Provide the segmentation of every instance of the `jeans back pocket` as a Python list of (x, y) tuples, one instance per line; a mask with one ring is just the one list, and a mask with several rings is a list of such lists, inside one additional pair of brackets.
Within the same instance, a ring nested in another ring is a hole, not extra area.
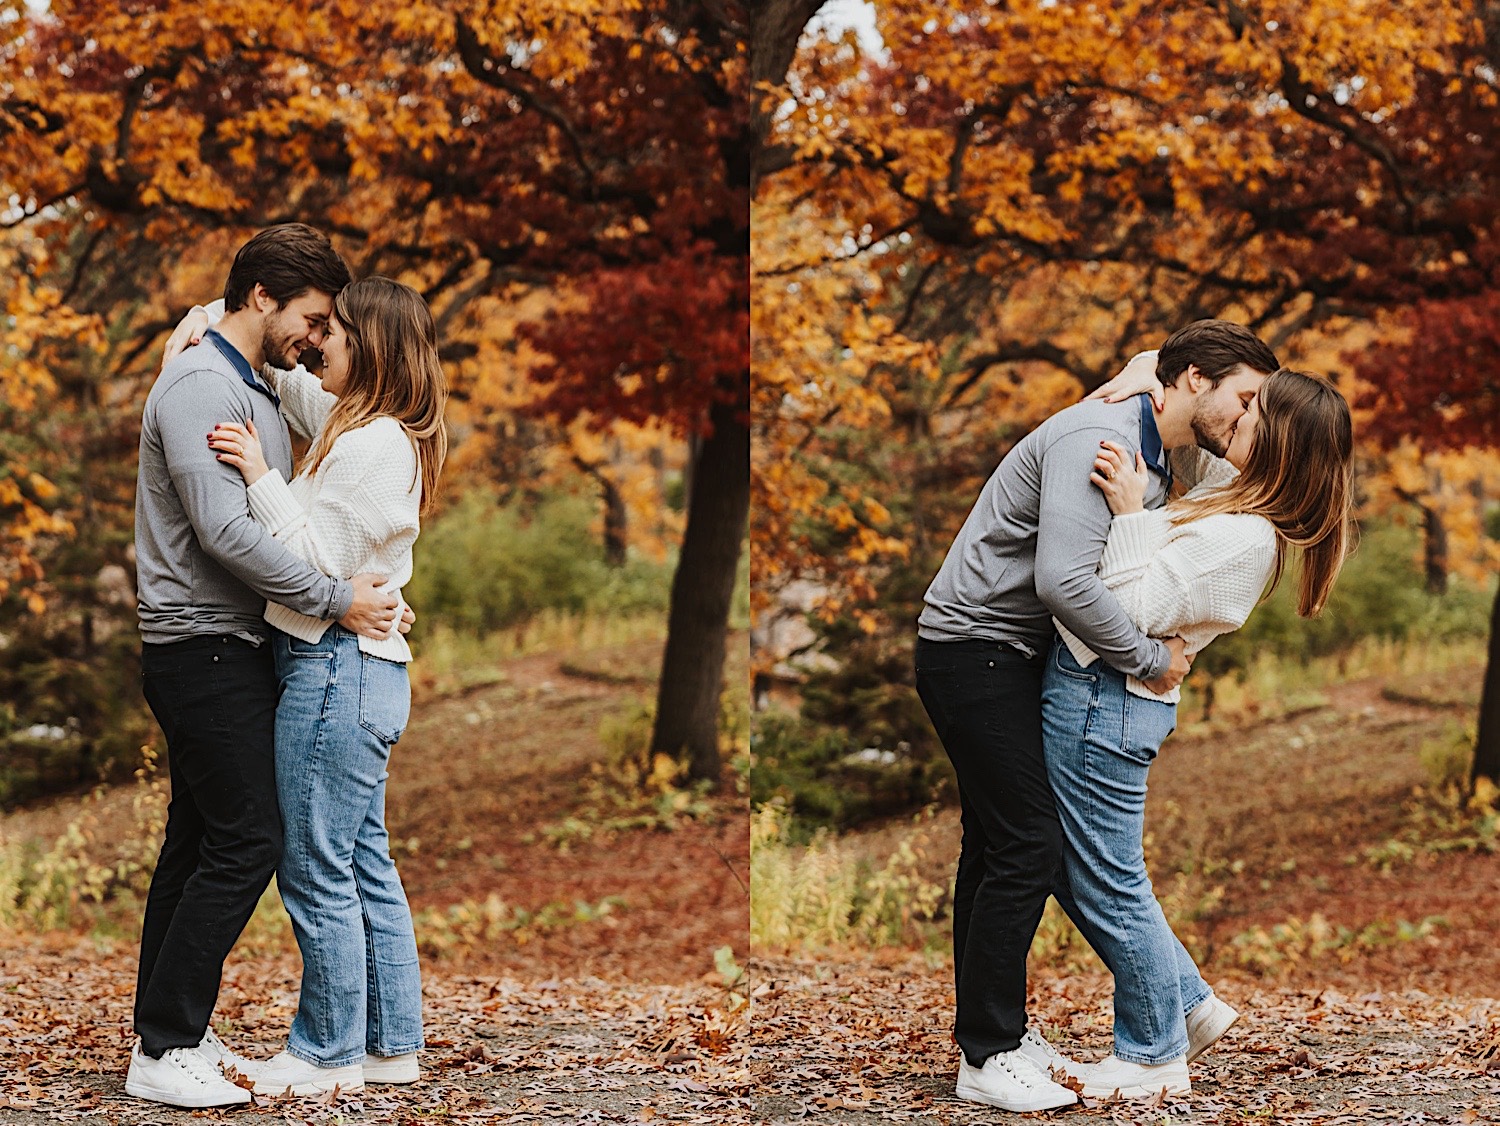
[(361, 652), (360, 657), (360, 684), (359, 705), (360, 725), (385, 743), (392, 746), (399, 740), (409, 719), (410, 705), (410, 682), (407, 668), (404, 664), (383, 659)]
[(310, 642), (289, 634), (285, 635), (287, 652), (292, 657), (300, 659), (332, 660), (335, 652), (331, 631), (327, 631), (318, 642)]
[(1086, 668), (1079, 664), (1066, 644), (1059, 639), (1054, 646), (1053, 663), (1057, 672), (1074, 679), (1094, 682), (1099, 676), (1098, 668), (1101, 659), (1097, 658), (1093, 664)]

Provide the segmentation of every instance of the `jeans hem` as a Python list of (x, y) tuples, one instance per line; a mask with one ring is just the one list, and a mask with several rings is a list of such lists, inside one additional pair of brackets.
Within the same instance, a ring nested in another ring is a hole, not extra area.
[(1116, 1046), (1113, 1053), (1116, 1058), (1129, 1063), (1146, 1066), (1155, 1066), (1170, 1062), (1176, 1059), (1185, 1057), (1188, 1045), (1185, 1038), (1179, 1047), (1174, 1051), (1165, 1054), (1149, 1055), (1145, 1053), (1137, 1053), (1121, 1050)]
[(1207, 987), (1203, 993), (1192, 1000), (1184, 1002), (1184, 1015), (1190, 1014), (1197, 1008), (1215, 995), (1214, 991), (1211, 987)]
[(358, 1054), (345, 1059), (330, 1062), (317, 1059), (310, 1055), (288, 1044), (285, 1050), (290, 1055), (302, 1061), (321, 1068), (331, 1068), (347, 1066), (356, 1063), (362, 1063), (364, 1056), (363, 1050)]
[(424, 1039), (409, 1047), (386, 1048), (378, 1049), (366, 1048), (366, 1054), (384, 1058), (391, 1058), (416, 1052), (426, 1047)]

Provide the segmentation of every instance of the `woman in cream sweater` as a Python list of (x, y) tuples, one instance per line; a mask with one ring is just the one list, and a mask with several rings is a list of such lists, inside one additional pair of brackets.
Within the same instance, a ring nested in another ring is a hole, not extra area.
[[(365, 1081), (409, 1082), (418, 1078), (417, 1051), (422, 1046), (421, 987), (411, 913), (390, 852), (383, 811), (388, 760), (408, 721), (410, 649), (399, 631), (378, 642), (268, 602), (281, 693), (276, 714), (277, 791), (287, 835), (277, 881), (305, 961), (299, 1006), (284, 1052), (250, 1068), (257, 1093), (359, 1090)], [(416, 290), (383, 277), (370, 277), (346, 287), (336, 299), (324, 342), (321, 379), (301, 367), (283, 373), (268, 368), (289, 426), (313, 443), (292, 481), (266, 466), (253, 425), (220, 424), (208, 444), (244, 475), (251, 514), (292, 550), (335, 578), (367, 571), (387, 574), (394, 589), (409, 581), (420, 513), (432, 499), (447, 449), (443, 413), (447, 393), (431, 313)]]
[[(1173, 471), (1189, 491), (1160, 510), (1143, 510), (1147, 468), (1111, 442), (1102, 446), (1092, 477), (1115, 515), (1100, 566), (1100, 576), (1141, 630), (1154, 637), (1182, 636), (1190, 657), (1220, 634), (1237, 629), (1282, 573), (1288, 546), (1302, 549), (1298, 613), (1309, 617), (1321, 612), (1348, 550), (1352, 429), (1348, 405), (1333, 385), (1316, 376), (1284, 369), (1268, 377), (1240, 422), (1222, 461), (1195, 447), (1174, 451)], [(1056, 1061), (1082, 1081), (1084, 1095), (1130, 1097), (1189, 1091), (1187, 1062), (1219, 1037), (1238, 1015), (1208, 987), (1164, 919), (1144, 864), (1143, 825), (1147, 775), (1161, 744), (1175, 730), (1177, 691), (1161, 696), (1110, 668), (1061, 626), (1043, 680), (1043, 724), (1046, 761), (1064, 834), (1064, 865), (1058, 898), (1115, 976), (1114, 1053), (1092, 1068)]]

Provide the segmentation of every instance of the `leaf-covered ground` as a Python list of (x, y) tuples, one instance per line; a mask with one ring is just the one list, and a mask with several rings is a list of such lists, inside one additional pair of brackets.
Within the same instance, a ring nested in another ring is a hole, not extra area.
[[(1295, 1126), (1500, 1123), (1500, 976), (1495, 935), (1500, 931), (1500, 866), (1492, 818), (1439, 811), (1422, 751), (1474, 713), (1482, 667), (1475, 665), (1387, 682), (1380, 677), (1334, 687), (1316, 708), (1174, 735), (1153, 767), (1147, 821), (1151, 870), (1217, 991), (1242, 1011), (1241, 1021), (1192, 1068), (1193, 1094), (1154, 1106), (1099, 1103), (1044, 1117), (1061, 1122), (1284, 1124)], [(755, 963), (751, 1058), (761, 1121), (831, 1124), (1000, 1122), (1009, 1116), (954, 1099), (958, 1054), (950, 1038), (953, 998), (945, 921), (929, 955), (893, 951), (762, 958)], [(1068, 949), (1074, 973), (1033, 965), (1032, 1017), (1060, 1048), (1087, 1062), (1103, 1058), (1110, 1046), (1111, 982), (1093, 956)], [(876, 866), (916, 832), (923, 881), (949, 881), (960, 835), (956, 811), (946, 809), (914, 825), (906, 819), (845, 836), (842, 841)]]
[[(424, 1081), (412, 1087), (376, 1087), (328, 1106), (305, 1100), (222, 1113), (241, 1122), (535, 1122), (748, 1121), (748, 1077), (741, 1040), (745, 1013), (714, 956), (724, 946), (743, 964), (747, 954), (748, 810), (731, 777), (719, 796), (694, 800), (690, 808), (618, 800), (595, 765), (605, 762), (600, 726), (649, 698), (660, 645), (631, 644), (583, 653), (506, 661), (482, 687), (420, 701), (391, 765), (389, 819), (395, 851), (414, 910), (432, 912), (433, 926), (420, 927), (427, 1040)], [(75, 933), (0, 934), (0, 1125), (74, 1120), (138, 1126), (194, 1119), (124, 1095), (136, 961), (134, 909), (116, 904), (80, 913)], [(229, 960), (214, 1024), (227, 1043), (255, 1058), (280, 1049), (295, 1008), (300, 966), (283, 917), (261, 915)], [(45, 848), (81, 817), (92, 858), (106, 862), (137, 822), (131, 785), (97, 796), (56, 799), (6, 816), (3, 836)], [(743, 635), (731, 651), (730, 683), (743, 682)]]
[[(258, 1107), (197, 1115), (243, 1122), (375, 1123), (592, 1122), (713, 1122), (746, 1120), (750, 1078), (737, 1037), (744, 1020), (726, 1014), (724, 993), (702, 986), (632, 984), (598, 979), (538, 980), (428, 972), (423, 976), (427, 1039), (423, 1080), (414, 1086), (377, 1086), (334, 1100), (261, 1100)], [(194, 1122), (195, 1115), (127, 1097), (122, 1089), (131, 1041), (130, 1018), (135, 964), (133, 947), (116, 942), (57, 937), (24, 943), (11, 940), (0, 957), (0, 1123), (10, 1126), (80, 1120), (134, 1126)], [(229, 963), (214, 1026), (231, 1046), (251, 1057), (265, 1057), (280, 1049), (295, 1006), (298, 966), (293, 956)]]
[[(1268, 988), (1226, 982), (1217, 991), (1241, 1010), (1242, 1018), (1216, 1047), (1192, 1065), (1193, 1094), (1156, 1103), (1087, 1101), (1078, 1109), (1035, 1116), (1056, 1122), (1187, 1123), (1238, 1126), (1265, 1122), (1299, 1126), (1353, 1126), (1370, 1122), (1454, 1126), (1500, 1122), (1500, 1000), (1372, 990), (1358, 995), (1331, 990)], [(787, 959), (758, 962), (750, 1067), (755, 1081), (757, 1119), (769, 1123), (819, 1122), (848, 1126), (883, 1123), (962, 1124), (1003, 1121), (1011, 1116), (953, 1098), (958, 1054), (950, 1039), (952, 991), (947, 972), (913, 955), (843, 961)], [(1039, 975), (1033, 980), (1032, 1017), (1060, 1049), (1084, 1061), (1100, 1059), (1109, 1049), (1109, 981), (1104, 975)]]

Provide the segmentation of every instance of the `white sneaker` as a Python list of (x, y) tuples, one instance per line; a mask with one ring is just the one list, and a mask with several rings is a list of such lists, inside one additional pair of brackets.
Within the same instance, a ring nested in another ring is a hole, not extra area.
[(209, 1026), (196, 1050), (214, 1066), (224, 1072), (232, 1068), (242, 1074), (248, 1075), (251, 1062), (230, 1050)]
[(1077, 1103), (1077, 1094), (1051, 1080), (1020, 1048), (1013, 1051), (996, 1054), (987, 1059), (982, 1069), (973, 1067), (962, 1056), (956, 1088), (957, 1098), (997, 1107), (1014, 1112), (1028, 1112), (1058, 1108)]
[(342, 1092), (355, 1092), (364, 1089), (363, 1065), (359, 1062), (331, 1067), (322, 1067), (300, 1059), (283, 1050), (264, 1063), (252, 1066), (255, 1094), (274, 1095), (313, 1096), (333, 1091), (336, 1087)]
[(1167, 1094), (1184, 1095), (1192, 1091), (1185, 1056), (1154, 1065), (1141, 1064), (1123, 1061), (1111, 1054), (1099, 1063), (1085, 1070), (1083, 1076), (1083, 1095), (1092, 1098), (1140, 1098), (1154, 1096), (1165, 1089)]
[(363, 1068), (364, 1079), (368, 1083), (407, 1084), (416, 1082), (419, 1078), (420, 1072), (417, 1051), (389, 1057), (367, 1054), (364, 1059)]
[(1233, 1025), (1240, 1015), (1238, 1011), (1211, 993), (1208, 998), (1195, 1007), (1186, 1017), (1188, 1041), (1186, 1061), (1190, 1063), (1207, 1050)]
[(1033, 1028), (1028, 1028), (1018, 1050), (1036, 1065), (1040, 1071), (1056, 1080), (1066, 1077), (1081, 1079), (1087, 1067), (1056, 1050), (1044, 1037)]
[(132, 1051), (125, 1087), (126, 1093), (134, 1097), (174, 1106), (193, 1109), (248, 1104), (253, 1100), (250, 1092), (231, 1083), (194, 1047), (169, 1049), (159, 1060), (144, 1055), (138, 1040)]

